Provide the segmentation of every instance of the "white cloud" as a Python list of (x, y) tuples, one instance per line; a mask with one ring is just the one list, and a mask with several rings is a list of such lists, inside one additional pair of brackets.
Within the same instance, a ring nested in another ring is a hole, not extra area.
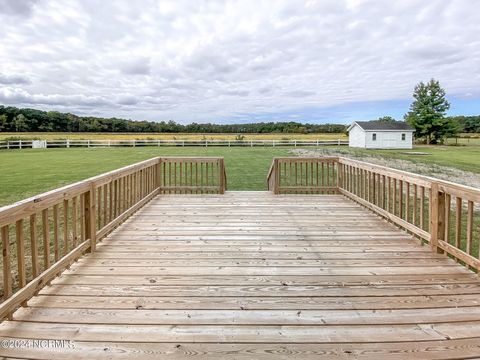
[(480, 23), (477, 18), (480, 3), (466, 0), (421, 2), (413, 0), (394, 2), (368, 0), (360, 1), (318, 1), (258, 0), (228, 1), (215, 0), (189, 1), (96, 1), (92, 0), (60, 2), (52, 0), (22, 1), (0, 0), (0, 72), (0, 101), (11, 105), (56, 108), (73, 112), (156, 120), (173, 119), (183, 122), (219, 120), (244, 114), (279, 113), (301, 108), (329, 107), (351, 102), (380, 101), (409, 98), (416, 82), (436, 77), (450, 94), (477, 94), (480, 83)]

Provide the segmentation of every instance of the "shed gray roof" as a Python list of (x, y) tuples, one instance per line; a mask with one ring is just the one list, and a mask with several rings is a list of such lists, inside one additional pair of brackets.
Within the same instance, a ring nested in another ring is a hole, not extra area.
[(409, 126), (406, 122), (402, 121), (382, 121), (376, 120), (374, 121), (357, 121), (349, 127), (348, 131), (352, 128), (355, 123), (359, 126), (364, 130), (369, 131), (394, 130), (401, 131), (414, 131), (414, 129)]

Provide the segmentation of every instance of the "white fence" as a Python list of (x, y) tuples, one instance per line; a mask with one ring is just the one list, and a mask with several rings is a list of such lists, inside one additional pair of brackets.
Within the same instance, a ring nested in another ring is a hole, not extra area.
[(215, 146), (231, 147), (236, 146), (253, 147), (264, 146), (262, 147), (292, 146), (331, 146), (348, 145), (348, 140), (253, 140), (211, 140), (203, 139), (201, 140), (45, 140), (40, 142), (33, 140), (0, 141), (0, 149), (8, 149), (45, 148), (64, 148), (85, 147), (89, 148), (108, 147), (126, 147), (163, 146), (175, 146), (179, 147), (192, 146), (200, 146), (204, 147)]

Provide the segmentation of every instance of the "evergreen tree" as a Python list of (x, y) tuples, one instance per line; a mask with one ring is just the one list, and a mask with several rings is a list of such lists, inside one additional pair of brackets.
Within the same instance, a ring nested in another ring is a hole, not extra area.
[(413, 96), (415, 100), (410, 106), (410, 110), (405, 116), (406, 121), (415, 129), (416, 137), (425, 138), (427, 144), (440, 142), (447, 136), (451, 136), (458, 132), (458, 129), (451, 120), (445, 118), (446, 111), (451, 107), (445, 96), (445, 90), (440, 86), (439, 81), (432, 79), (426, 85), (422, 82), (418, 83), (414, 90)]

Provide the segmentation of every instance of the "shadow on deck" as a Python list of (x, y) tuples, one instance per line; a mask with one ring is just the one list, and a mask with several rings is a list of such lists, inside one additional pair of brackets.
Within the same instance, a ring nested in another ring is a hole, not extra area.
[(480, 283), (477, 276), (451, 259), (433, 252), (418, 240), (342, 195), (274, 195), (268, 192), (228, 192), (223, 195), (164, 195), (154, 198), (98, 244), (96, 251), (81, 258), (15, 312), (12, 320), (0, 324), (0, 337), (5, 338), (71, 340), (67, 345), (62, 343), (0, 349), (0, 355), (43, 359), (76, 358), (226, 359), (329, 358), (402, 359), (411, 357), (428, 358), (462, 358), (480, 355)]

